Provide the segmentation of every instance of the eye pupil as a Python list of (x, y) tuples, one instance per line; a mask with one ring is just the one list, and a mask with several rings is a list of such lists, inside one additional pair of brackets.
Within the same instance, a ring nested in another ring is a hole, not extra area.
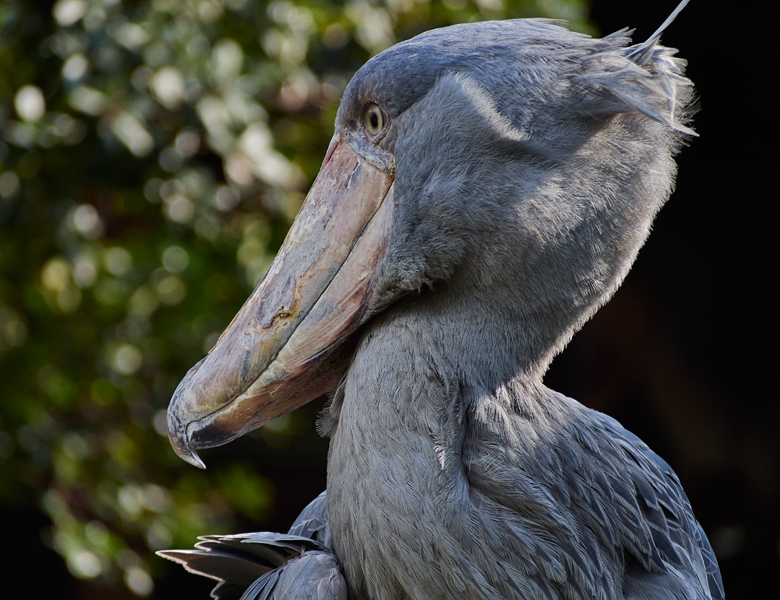
[(368, 134), (372, 136), (378, 135), (382, 130), (384, 126), (384, 118), (381, 109), (375, 104), (370, 104), (366, 111), (364, 118), (364, 126)]

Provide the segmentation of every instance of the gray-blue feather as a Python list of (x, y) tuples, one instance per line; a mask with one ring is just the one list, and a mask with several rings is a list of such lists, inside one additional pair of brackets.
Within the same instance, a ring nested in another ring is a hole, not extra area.
[[(684, 75), (684, 62), (657, 41), (669, 21), (647, 42), (632, 47), (627, 30), (596, 40), (540, 19), (466, 24), (432, 31), (395, 46), (365, 64), (347, 88), (338, 113), (335, 134), (394, 175), (393, 229), (376, 282), (385, 306), (364, 328), (348, 370), (322, 418), (321, 430), (331, 436), (327, 495), (320, 496), (302, 514), (289, 533), (310, 539), (293, 555), (249, 583), (251, 598), (324, 597), (294, 589), (293, 574), (312, 590), (318, 576), (324, 577), (316, 593), (348, 594), (358, 600), (511, 599), (533, 600), (723, 600), (724, 594), (715, 558), (672, 468), (615, 421), (545, 387), (541, 380), (551, 360), (621, 284), (675, 182), (674, 156), (688, 135), (692, 86)], [(379, 105), (388, 119), (387, 134), (374, 144), (361, 132), (366, 106)], [(223, 552), (219, 543), (205, 552)]]
[(181, 564), (190, 572), (219, 581), (210, 595), (217, 600), (347, 600), (347, 589), (339, 562), (330, 545), (325, 491), (304, 509), (287, 534), (263, 532), (221, 536), (202, 536), (193, 550), (173, 550), (158, 553)]
[(307, 506), (296, 519), (288, 532), (289, 535), (293, 535), (306, 537), (316, 541), (325, 547), (331, 549), (332, 545), (329, 527), (327, 517), (327, 503), (326, 492), (323, 492), (307, 505)]

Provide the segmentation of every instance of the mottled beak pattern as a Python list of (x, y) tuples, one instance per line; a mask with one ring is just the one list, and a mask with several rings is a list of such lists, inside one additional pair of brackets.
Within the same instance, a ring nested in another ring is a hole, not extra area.
[(195, 449), (218, 446), (228, 442), (334, 389), (346, 368), (352, 346), (343, 342), (371, 316), (375, 301), (373, 281), (387, 249), (393, 206), (393, 175), (367, 161), (346, 141), (336, 136), (332, 142), (321, 169), (285, 241), (268, 272), (206, 357), (191, 369), (176, 389), (168, 410), (169, 437), (176, 453), (189, 464), (204, 467)]

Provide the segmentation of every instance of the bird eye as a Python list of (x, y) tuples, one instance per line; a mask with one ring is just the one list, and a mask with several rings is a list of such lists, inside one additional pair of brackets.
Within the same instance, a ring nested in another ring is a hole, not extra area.
[(381, 110), (377, 104), (371, 104), (367, 109), (364, 116), (364, 126), (369, 135), (374, 136), (378, 135), (382, 130), (384, 126), (384, 118)]

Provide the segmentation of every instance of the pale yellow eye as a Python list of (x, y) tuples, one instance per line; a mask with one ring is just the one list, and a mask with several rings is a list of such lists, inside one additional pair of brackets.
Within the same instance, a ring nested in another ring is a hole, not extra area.
[(369, 135), (374, 136), (380, 133), (384, 126), (384, 118), (380, 108), (375, 104), (370, 104), (367, 109), (364, 116), (364, 126)]

